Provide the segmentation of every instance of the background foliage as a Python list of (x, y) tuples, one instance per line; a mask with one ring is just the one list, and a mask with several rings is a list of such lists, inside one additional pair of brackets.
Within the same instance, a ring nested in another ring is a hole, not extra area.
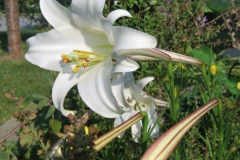
[[(182, 118), (215, 96), (221, 100), (221, 105), (210, 113), (195, 127), (189, 132), (170, 159), (176, 159), (177, 155), (182, 159), (222, 159), (236, 160), (240, 157), (239, 116), (240, 110), (239, 91), (236, 84), (240, 82), (239, 51), (239, 14), (239, 0), (210, 0), (206, 1), (198, 0), (193, 1), (177, 0), (107, 0), (104, 10), (105, 17), (111, 11), (119, 8), (126, 9), (132, 14), (133, 18), (121, 18), (114, 25), (128, 26), (149, 33), (157, 38), (159, 48), (190, 55), (202, 60), (206, 64), (205, 72), (199, 68), (181, 64), (174, 64), (175, 88), (179, 105), (177, 120)], [(5, 75), (0, 84), (2, 91), (8, 93), (1, 97), (3, 103), (0, 109), (6, 113), (5, 107), (9, 107), (18, 112), (14, 116), (25, 125), (19, 133), (21, 139), (17, 144), (8, 142), (4, 143), (0, 155), (6, 159), (30, 159), (37, 156), (41, 159), (48, 153), (49, 149), (55, 141), (70, 129), (75, 129), (76, 125), (55, 110), (49, 97), (52, 83), (56, 73), (50, 73), (27, 64), (23, 59), (20, 63), (10, 60), (0, 61), (0, 73)], [(141, 68), (135, 74), (137, 79), (147, 76), (154, 76), (156, 80), (145, 89), (150, 95), (169, 101), (169, 76), (166, 63), (162, 62), (140, 62)], [(117, 139), (91, 159), (136, 159), (140, 159), (140, 146), (132, 141), (130, 132), (127, 132), (123, 139)], [(37, 32), (50, 29), (40, 12), (38, 1), (32, 0), (20, 1), (21, 14), (41, 23), (41, 27), (36, 27), (34, 32), (22, 31), (23, 41)], [(69, 93), (64, 106), (79, 110), (78, 118), (86, 112), (87, 108), (81, 100), (75, 88)], [(99, 136), (112, 128), (113, 121), (94, 115), (86, 125), (98, 130)], [(85, 135), (83, 128), (78, 131), (80, 142), (76, 146), (86, 151), (95, 135)], [(168, 108), (158, 124), (163, 132), (175, 123)], [(9, 86), (4, 83), (13, 79), (19, 73), (18, 77), (24, 80), (27, 76), (29, 81), (36, 81), (40, 79), (39, 83), (29, 84), (20, 89), (21, 84), (13, 83)], [(1, 33), (1, 47), (5, 52), (1, 55), (6, 54), (6, 33)], [(66, 155), (71, 153), (70, 148), (77, 144), (74, 142), (66, 144)], [(69, 6), (71, 0), (58, 0), (62, 5)], [(0, 1), (1, 14), (4, 14), (3, 2)], [(214, 64), (218, 70), (214, 73), (211, 68)], [(85, 151), (79, 154), (86, 159)], [(16, 87), (16, 92), (11, 91), (11, 87)], [(158, 108), (159, 113), (163, 112), (164, 108)], [(43, 87), (47, 87), (42, 90), (33, 88)], [(23, 46), (27, 49), (25, 42)], [(28, 96), (34, 94), (39, 96)], [(22, 96), (26, 97), (24, 102)], [(16, 103), (17, 108), (13, 109)], [(149, 144), (154, 140), (150, 139)], [(19, 70), (21, 68), (27, 72)]]

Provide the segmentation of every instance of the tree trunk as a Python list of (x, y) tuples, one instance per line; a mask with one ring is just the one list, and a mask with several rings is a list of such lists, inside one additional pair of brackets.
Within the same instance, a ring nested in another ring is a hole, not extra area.
[(19, 22), (19, 0), (4, 0), (6, 15), (8, 38), (8, 50), (9, 54), (15, 58), (19, 58), (22, 57), (23, 53), (21, 45), (20, 27)]

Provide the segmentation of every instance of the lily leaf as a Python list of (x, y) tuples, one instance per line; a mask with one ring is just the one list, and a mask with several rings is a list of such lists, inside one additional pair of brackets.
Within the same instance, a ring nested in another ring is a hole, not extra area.
[(55, 111), (55, 107), (52, 105), (51, 105), (48, 110), (47, 115), (46, 113), (45, 120), (46, 120), (51, 117), (54, 113)]
[(230, 77), (227, 81), (226, 79), (225, 85), (229, 91), (233, 94), (237, 94), (236, 95), (240, 93), (240, 90), (237, 89), (237, 84), (239, 81), (240, 80), (236, 77)]
[(166, 160), (171, 154), (180, 141), (187, 132), (199, 119), (211, 109), (218, 104), (218, 99), (214, 99), (209, 102), (186, 117), (176, 124), (167, 131), (164, 133), (150, 146), (141, 159), (142, 160)]
[(215, 55), (211, 48), (207, 47), (202, 47), (198, 49), (195, 49), (191, 52), (193, 56), (194, 57), (203, 61), (204, 64), (208, 65), (212, 65), (214, 63), (216, 55), (215, 57)]

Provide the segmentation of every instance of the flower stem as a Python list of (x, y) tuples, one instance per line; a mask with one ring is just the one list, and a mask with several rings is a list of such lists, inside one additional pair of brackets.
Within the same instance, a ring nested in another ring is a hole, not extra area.
[[(169, 78), (170, 84), (170, 100), (171, 102), (170, 109), (172, 121), (173, 123), (177, 122), (177, 121), (179, 117), (179, 106), (177, 102), (177, 95), (175, 98), (175, 87), (174, 83), (175, 85), (174, 79), (173, 66), (172, 61), (171, 61), (167, 63), (168, 69)], [(175, 160), (179, 160), (180, 156), (179, 151), (179, 147), (176, 147), (174, 153), (174, 158)]]
[(211, 97), (210, 83), (210, 78), (207, 74), (206, 72), (206, 68), (204, 64), (201, 66), (201, 69), (204, 81), (207, 87), (209, 98), (210, 100), (212, 96)]
[(142, 140), (141, 144), (142, 143), (141, 145), (142, 153), (146, 153), (145, 152), (147, 148), (147, 144), (149, 136), (147, 129), (148, 129), (148, 114), (146, 112), (142, 111), (141, 110), (142, 117), (143, 115), (142, 124), (143, 124), (142, 137), (141, 142)]
[(168, 70), (170, 85), (170, 99), (171, 103), (170, 107), (171, 117), (174, 123), (176, 122), (179, 117), (178, 110), (179, 112), (179, 107), (176, 100), (174, 88), (175, 87), (174, 82), (175, 84), (174, 80), (174, 76), (173, 69), (172, 61), (171, 61), (169, 62), (168, 63)]
[(222, 114), (222, 105), (221, 100), (219, 100), (218, 109), (217, 107), (218, 111), (218, 115), (219, 127), (218, 125), (219, 129), (219, 140), (220, 138), (219, 142), (220, 140), (219, 144), (220, 142), (219, 146), (220, 144), (219, 151), (219, 155), (218, 153), (219, 157), (218, 156), (219, 160), (222, 160), (223, 158), (224, 141), (224, 130)]

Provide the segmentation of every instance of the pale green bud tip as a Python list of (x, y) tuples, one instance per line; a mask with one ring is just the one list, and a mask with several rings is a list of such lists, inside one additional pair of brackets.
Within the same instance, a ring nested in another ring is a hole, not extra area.
[(68, 60), (70, 61), (74, 61), (78, 60), (79, 56), (79, 54), (73, 51), (74, 52), (71, 52), (68, 56)]

